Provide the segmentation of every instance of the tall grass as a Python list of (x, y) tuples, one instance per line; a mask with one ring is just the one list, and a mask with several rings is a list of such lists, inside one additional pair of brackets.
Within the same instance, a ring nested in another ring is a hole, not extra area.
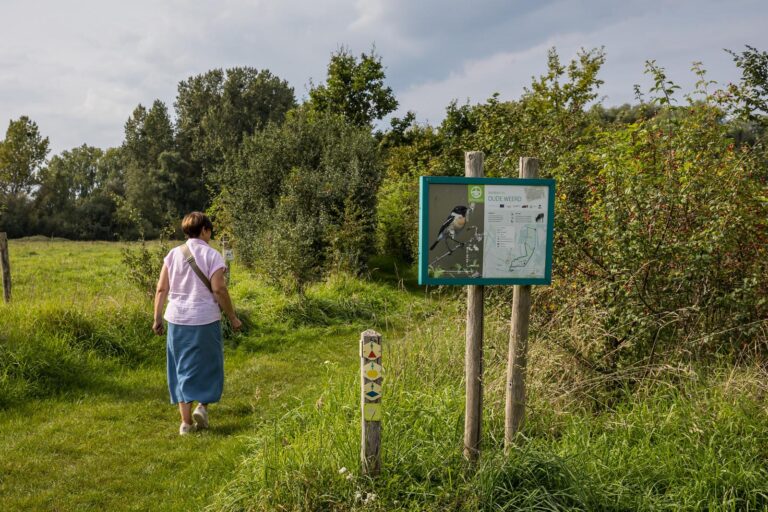
[(38, 398), (73, 389), (97, 384), (101, 375), (110, 368), (118, 366), (135, 367), (149, 361), (157, 362), (160, 353), (157, 340), (147, 331), (151, 316), (144, 307), (107, 307), (86, 313), (74, 307), (49, 302), (37, 305), (34, 314), (30, 314), (23, 305), (6, 308), (0, 346), (0, 408), (31, 398)]
[(149, 330), (151, 314), (146, 298), (138, 296), (117, 269), (118, 250), (114, 245), (64, 242), (15, 241), (10, 245), (14, 288), (13, 303), (3, 306), (0, 318), (0, 409), (31, 399), (44, 397), (99, 385), (104, 374), (121, 366), (136, 367), (159, 357), (158, 343)]
[[(111, 369), (123, 367), (134, 368), (148, 363), (157, 364), (164, 355), (163, 340), (151, 334), (151, 303), (144, 286), (137, 288), (123, 262), (125, 251), (116, 244), (35, 241), (15, 241), (11, 244), (14, 279), (14, 302), (4, 305), (0, 317), (0, 409), (21, 401), (99, 385), (100, 378)], [(361, 330), (370, 326), (385, 328), (391, 323), (406, 300), (402, 294), (388, 286), (365, 282), (350, 276), (338, 275), (310, 288), (305, 295), (288, 297), (267, 286), (256, 276), (236, 268), (233, 273), (232, 295), (251, 336), (229, 339), (228, 344), (244, 350), (268, 350), (280, 344), (293, 343), (337, 329), (348, 331)]]
[[(529, 419), (515, 446), (507, 456), (503, 452), (503, 400), (506, 328), (499, 318), (489, 318), (486, 352), (486, 400), (482, 460), (473, 468), (461, 458), (463, 426), (463, 311), (456, 301), (430, 301), (409, 326), (408, 334), (385, 338), (382, 473), (373, 480), (359, 475), (359, 386), (357, 372), (330, 372), (321, 400), (300, 406), (265, 428), (254, 439), (251, 454), (244, 460), (235, 479), (216, 497), (212, 510), (609, 510), (765, 510), (768, 506), (768, 423), (765, 404), (767, 389), (765, 372), (756, 367), (729, 369), (723, 366), (706, 368), (658, 366), (650, 370), (644, 382), (630, 391), (614, 391), (610, 401), (598, 395), (604, 387), (575, 383), (568, 387), (556, 370), (567, 371), (556, 347), (535, 342), (532, 346)], [(591, 405), (596, 399), (604, 405), (596, 408)]]

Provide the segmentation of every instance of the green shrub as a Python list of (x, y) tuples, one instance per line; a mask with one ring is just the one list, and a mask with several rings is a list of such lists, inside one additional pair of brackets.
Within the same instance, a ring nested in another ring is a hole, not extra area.
[[(449, 106), (445, 120), (436, 131), (413, 126), (399, 146), (388, 149), (386, 178), (379, 193), (378, 240), (383, 251), (412, 260), (416, 257), (418, 197), (416, 188), (418, 175), (462, 175), (463, 150), (481, 150), (485, 154), (485, 176), (516, 177), (519, 156), (532, 156), (540, 159), (542, 176), (557, 181), (553, 286), (535, 288), (532, 326), (566, 352), (586, 378), (596, 378), (613, 388), (642, 379), (643, 367), (662, 361), (688, 361), (725, 353), (734, 358), (746, 352), (767, 353), (768, 288), (763, 277), (768, 270), (768, 206), (766, 190), (766, 146), (756, 131), (753, 144), (735, 142), (729, 134), (742, 122), (730, 116), (745, 97), (712, 90), (700, 65), (693, 68), (700, 81), (683, 106), (675, 106), (677, 88), (654, 62), (647, 63), (653, 84), (647, 101), (639, 94), (640, 105), (619, 107), (616, 112), (586, 107), (598, 97), (599, 71), (606, 57), (602, 50), (583, 51), (566, 66), (552, 50), (546, 73), (534, 80), (519, 100), (503, 102), (496, 96), (479, 105)], [(500, 310), (512, 301), (510, 289), (491, 289), (489, 305)], [(751, 74), (751, 88), (760, 74)]]
[(138, 248), (133, 248), (127, 247), (122, 250), (122, 262), (127, 273), (128, 279), (146, 296), (151, 299), (155, 296), (156, 286), (161, 271), (164, 263), (164, 258), (170, 250), (171, 246), (166, 237), (161, 237), (159, 244), (149, 244), (142, 239)]
[(541, 307), (555, 304), (560, 308), (581, 308), (580, 315), (595, 313), (601, 340), (589, 350), (585, 344), (594, 342), (593, 331), (572, 331), (572, 341), (578, 353), (606, 372), (636, 364), (653, 364), (663, 352), (665, 360), (698, 357), (715, 352), (736, 353), (761, 334), (761, 321), (768, 313), (767, 288), (762, 277), (768, 270), (768, 203), (760, 199), (764, 186), (757, 177), (759, 156), (747, 149), (736, 151), (725, 135), (726, 128), (719, 122), (721, 111), (711, 106), (700, 104), (676, 110), (674, 117), (645, 120), (621, 129), (602, 132), (592, 145), (579, 148), (566, 163), (552, 170), (559, 186), (555, 279), (566, 285), (542, 291)]
[(407, 262), (414, 262), (418, 257), (418, 183), (416, 178), (410, 177), (399, 180), (388, 180), (384, 182), (379, 193), (379, 198), (377, 214), (377, 239), (378, 245), (383, 254), (388, 254)]
[(380, 159), (376, 143), (369, 130), (349, 124), (343, 117), (298, 109), (290, 113), (282, 125), (273, 125), (245, 140), (240, 154), (228, 162), (227, 170), (220, 177), (225, 194), (220, 197), (219, 208), (231, 211), (232, 230), (244, 261), (270, 276), (275, 283), (287, 290), (301, 292), (310, 282), (319, 280), (332, 270), (362, 271), (374, 245), (373, 219), (375, 215), (376, 195), (380, 180)]

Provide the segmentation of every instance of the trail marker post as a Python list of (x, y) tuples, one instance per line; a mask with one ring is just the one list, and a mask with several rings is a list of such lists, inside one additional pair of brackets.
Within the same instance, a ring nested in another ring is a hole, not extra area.
[(9, 252), (7, 234), (4, 232), (0, 232), (0, 266), (2, 270), (3, 293), (5, 302), (9, 303), (11, 299), (11, 276)]
[[(510, 324), (510, 334), (508, 358), (505, 409), (505, 452), (509, 450), (516, 434), (522, 426), (525, 417), (527, 360), (528, 342), (528, 332), (531, 304), (531, 285), (515, 285), (513, 292), (513, 303)], [(519, 163), (519, 177), (526, 179), (537, 179), (539, 172), (539, 161), (533, 158), (521, 157)]]
[(361, 333), (360, 344), (361, 378), (361, 463), (363, 475), (376, 476), (380, 471), (381, 420), (382, 416), (381, 403), (383, 375), (382, 360), (382, 336), (374, 330), (367, 330)]

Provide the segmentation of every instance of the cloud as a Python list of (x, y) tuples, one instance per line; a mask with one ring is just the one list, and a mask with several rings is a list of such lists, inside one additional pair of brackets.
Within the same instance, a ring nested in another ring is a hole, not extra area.
[(440, 121), (449, 102), (454, 99), (461, 103), (466, 101), (475, 103), (485, 100), (497, 92), (504, 93), (505, 99), (513, 99), (520, 95), (529, 78), (515, 69), (531, 70), (538, 66), (543, 70), (546, 59), (546, 44), (522, 52), (506, 53), (499, 53), (486, 58), (465, 62), (461, 68), (443, 80), (426, 82), (411, 87), (400, 94), (400, 113), (411, 110), (417, 113), (420, 119), (434, 124)]
[(323, 78), (330, 53), (344, 42), (344, 27), (353, 20), (354, 13), (341, 15), (346, 2), (256, 2), (243, 0), (187, 2), (183, 1), (157, 2), (146, 0), (123, 3), (82, 0), (76, 3), (11, 1), (5, 7), (0, 30), (0, 121), (28, 115), (38, 122), (43, 132), (51, 137), (54, 153), (84, 143), (105, 147), (121, 144), (124, 123), (137, 104), (149, 105), (158, 97), (171, 108), (179, 81), (214, 68), (248, 66), (270, 70), (291, 83), (300, 96), (310, 77)]
[(39, 124), (55, 152), (85, 143), (105, 147), (122, 142), (124, 123), (138, 103), (148, 105), (158, 97), (171, 109), (179, 81), (214, 68), (249, 66), (269, 70), (291, 83), (299, 97), (306, 96), (308, 80), (323, 81), (331, 52), (346, 44), (356, 54), (375, 45), (387, 69), (387, 79), (405, 110), (415, 110), (421, 119), (439, 122), (450, 99), (482, 101), (498, 90), (507, 100), (517, 97), (533, 75), (544, 71), (547, 48), (556, 45), (565, 61), (581, 47), (605, 46), (609, 57), (602, 76), (606, 83), (603, 90), (612, 104), (632, 100), (632, 83), (643, 81), (643, 60), (655, 57), (676, 79), (687, 76), (691, 60), (703, 60), (715, 79), (733, 79), (736, 73), (722, 47), (741, 49), (745, 43), (766, 49), (768, 38), (761, 25), (768, 12), (765, 1), (743, 0), (726, 3), (709, 0), (649, 0), (645, 2), (617, 2), (609, 0), (453, 0), (281, 0), (183, 0), (115, 2), (100, 1), (4, 0), (0, 29), (0, 123), (27, 114)]
[[(412, 84), (399, 93), (400, 107), (396, 115), (401, 115), (408, 110), (415, 111), (420, 120), (435, 123), (441, 120), (448, 102), (452, 99), (474, 103), (483, 101), (497, 91), (503, 100), (517, 99), (532, 79), (546, 71), (546, 55), (549, 48), (555, 47), (564, 63), (576, 56), (579, 50), (605, 46), (607, 59), (600, 76), (605, 83), (600, 92), (607, 104), (614, 105), (634, 101), (633, 83), (641, 84), (647, 91), (651, 79), (644, 74), (644, 62), (654, 58), (658, 65), (666, 68), (669, 77), (681, 85), (684, 91), (692, 91), (696, 80), (690, 69), (693, 61), (703, 61), (708, 77), (724, 84), (738, 79), (738, 73), (723, 48), (742, 49), (744, 44), (754, 44), (762, 48), (768, 46), (768, 38), (765, 34), (763, 16), (744, 16), (741, 10), (715, 3), (701, 2), (694, 11), (684, 3), (657, 2), (656, 7), (664, 7), (662, 16), (657, 9), (638, 11), (589, 31), (583, 31), (578, 24), (569, 31), (556, 32), (537, 44), (520, 51), (501, 51), (475, 59), (465, 60), (446, 77)], [(752, 13), (768, 11), (765, 6), (751, 3)], [(561, 3), (544, 10), (563, 8)], [(541, 11), (534, 16), (545, 15)]]

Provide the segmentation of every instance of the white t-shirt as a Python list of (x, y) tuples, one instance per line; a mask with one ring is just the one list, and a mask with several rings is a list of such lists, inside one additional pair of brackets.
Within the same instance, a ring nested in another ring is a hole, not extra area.
[[(170, 289), (168, 297), (168, 304), (164, 317), (166, 321), (179, 325), (205, 325), (221, 320), (220, 308), (213, 295), (186, 261), (180, 248), (176, 247), (170, 251), (164, 259), (164, 263), (168, 270)], [(226, 267), (222, 255), (201, 239), (187, 239), (186, 243), (202, 273), (209, 278), (218, 270)]]

